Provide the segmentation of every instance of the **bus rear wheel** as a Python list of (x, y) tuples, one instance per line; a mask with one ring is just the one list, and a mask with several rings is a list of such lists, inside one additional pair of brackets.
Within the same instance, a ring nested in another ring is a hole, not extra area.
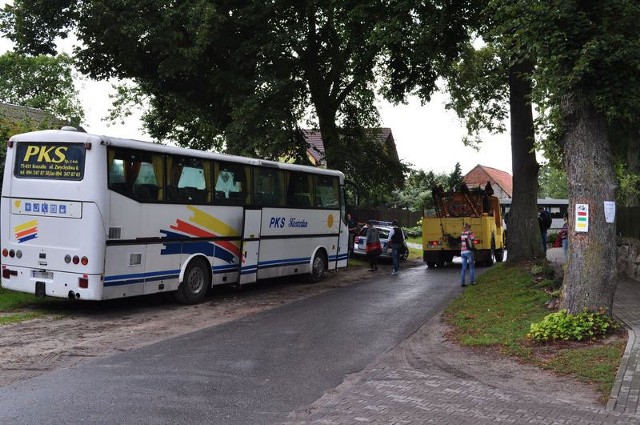
[(201, 302), (204, 298), (211, 284), (211, 277), (208, 266), (206, 261), (201, 258), (194, 258), (188, 265), (185, 271), (183, 279), (175, 293), (175, 298), (179, 303), (186, 304), (195, 304)]
[(315, 255), (311, 266), (311, 270), (309, 275), (309, 279), (311, 283), (316, 283), (322, 280), (327, 269), (327, 264), (325, 256), (322, 251), (318, 251)]

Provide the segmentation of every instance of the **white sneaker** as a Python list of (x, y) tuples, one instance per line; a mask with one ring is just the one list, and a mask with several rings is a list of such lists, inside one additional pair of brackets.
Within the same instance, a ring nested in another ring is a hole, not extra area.
[(398, 271), (392, 271), (392, 273), (390, 274), (394, 275), (398, 274)]

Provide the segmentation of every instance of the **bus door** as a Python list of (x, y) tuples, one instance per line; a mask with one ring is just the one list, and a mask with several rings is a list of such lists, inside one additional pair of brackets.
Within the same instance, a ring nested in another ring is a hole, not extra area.
[(245, 209), (244, 211), (242, 239), (241, 244), (241, 261), (239, 273), (240, 273), (238, 281), (240, 285), (255, 282), (257, 278), (261, 223), (262, 217), (262, 210), (251, 210)]

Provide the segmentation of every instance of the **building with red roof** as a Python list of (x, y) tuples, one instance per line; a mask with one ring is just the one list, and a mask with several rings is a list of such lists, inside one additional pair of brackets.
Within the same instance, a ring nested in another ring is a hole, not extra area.
[[(326, 166), (326, 162), (324, 159), (325, 152), (324, 145), (320, 131), (311, 130), (305, 129), (304, 132), (307, 143), (308, 143), (307, 154), (312, 164), (318, 166)], [(380, 128), (376, 129), (371, 129), (372, 137), (376, 137), (381, 145), (391, 157), (399, 161), (397, 150), (391, 129), (389, 128)]]
[(462, 178), (469, 188), (480, 187), (484, 188), (489, 181), (494, 191), (494, 195), (500, 199), (512, 198), (513, 188), (512, 175), (504, 171), (478, 164)]

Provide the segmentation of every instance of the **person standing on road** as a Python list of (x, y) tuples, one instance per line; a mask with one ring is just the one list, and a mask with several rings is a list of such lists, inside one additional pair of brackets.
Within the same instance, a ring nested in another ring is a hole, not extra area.
[(392, 252), (393, 271), (392, 272), (393, 276), (399, 272), (399, 257), (401, 252), (404, 248), (404, 237), (402, 229), (400, 228), (397, 220), (392, 220), (392, 228), (389, 234), (389, 243), (391, 244)]
[(377, 262), (378, 256), (380, 256), (382, 252), (378, 229), (374, 227), (373, 221), (370, 220), (368, 226), (366, 234), (366, 254), (369, 261), (370, 267), (369, 271), (377, 271)]
[(465, 277), (467, 266), (469, 269), (469, 276), (470, 284), (474, 286), (475, 282), (474, 258), (473, 247), (474, 236), (469, 223), (465, 223), (461, 237), (461, 257), (462, 261), (461, 280), (461, 286), (465, 288)]
[(568, 215), (566, 212), (563, 217), (564, 221), (564, 223), (558, 235), (559, 238), (561, 238), (561, 243), (565, 264), (567, 260), (568, 242)]
[(349, 256), (353, 255), (355, 237), (358, 232), (357, 222), (350, 213), (347, 213), (347, 222), (349, 235), (348, 244), (349, 244), (348, 249)]
[(543, 247), (543, 251), (546, 257), (547, 247), (547, 232), (550, 227), (552, 223), (552, 219), (550, 213), (542, 207), (539, 207), (539, 213), (538, 218)]

